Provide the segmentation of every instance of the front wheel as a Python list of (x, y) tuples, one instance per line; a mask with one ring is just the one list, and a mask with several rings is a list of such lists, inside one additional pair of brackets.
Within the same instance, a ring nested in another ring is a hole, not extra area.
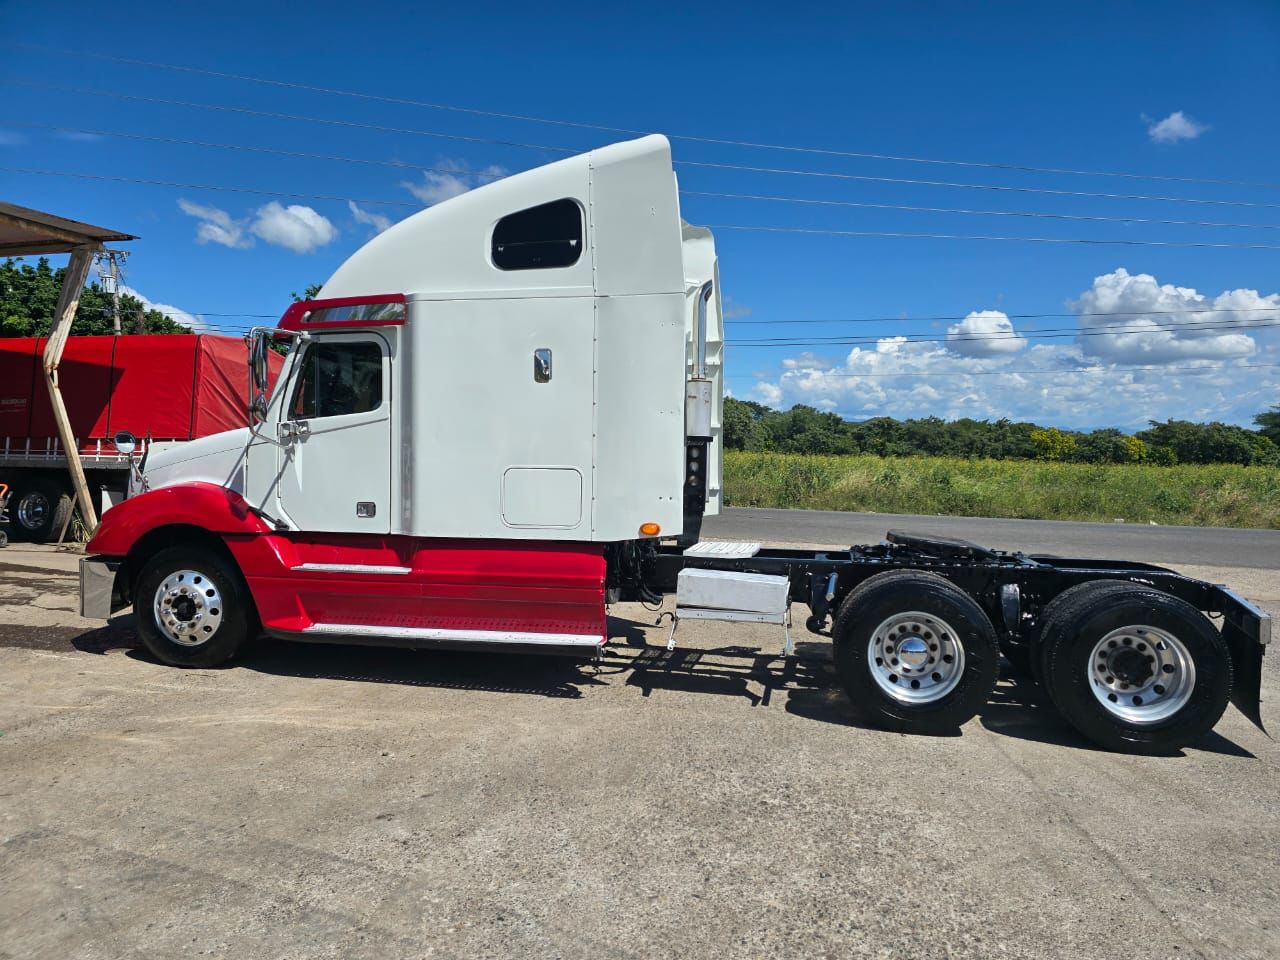
[(876, 725), (904, 732), (934, 734), (951, 732), (973, 717), (987, 701), (997, 680), (1000, 654), (994, 630), (982, 608), (954, 584), (937, 574), (912, 571), (895, 571), (873, 576), (851, 592), (842, 604), (833, 628), (836, 668), (856, 712)]
[(146, 563), (138, 578), (134, 592), (134, 607), (140, 639), (151, 653), (166, 664), (185, 667), (212, 667), (231, 660), (249, 637), (255, 623), (251, 599), (242, 578), (232, 565), (212, 551), (198, 548), (174, 547), (159, 552)]

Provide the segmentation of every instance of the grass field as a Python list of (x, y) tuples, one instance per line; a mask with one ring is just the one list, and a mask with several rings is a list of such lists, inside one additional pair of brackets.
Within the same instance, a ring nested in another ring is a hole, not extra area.
[(729, 451), (725, 456), (724, 481), (728, 505), (743, 506), (1110, 522), (1121, 517), (1127, 522), (1280, 529), (1280, 469), (1231, 465), (1186, 466), (1108, 465), (932, 458), (888, 458), (873, 456), (813, 456)]

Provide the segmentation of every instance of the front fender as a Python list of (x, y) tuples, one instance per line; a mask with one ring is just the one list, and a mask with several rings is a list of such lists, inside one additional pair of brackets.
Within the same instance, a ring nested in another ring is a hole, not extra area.
[(224, 487), (206, 482), (190, 482), (166, 486), (128, 499), (106, 512), (92, 539), (86, 546), (86, 553), (112, 557), (125, 557), (137, 542), (152, 530), (171, 525), (195, 526), (218, 534), (258, 534), (271, 532), (272, 528), (259, 516), (253, 512), (243, 497)]

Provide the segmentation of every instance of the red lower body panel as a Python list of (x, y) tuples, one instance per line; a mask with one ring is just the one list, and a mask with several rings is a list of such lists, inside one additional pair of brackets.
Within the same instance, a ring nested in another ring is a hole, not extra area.
[(578, 645), (603, 643), (606, 634), (604, 604), (605, 562), (601, 545), (487, 540), (465, 541), (393, 536), (266, 534), (253, 536), (227, 536), (227, 542), (247, 580), (264, 628), (270, 633), (399, 637), (403, 640), (451, 638), (499, 643), (555, 643), (568, 637)]

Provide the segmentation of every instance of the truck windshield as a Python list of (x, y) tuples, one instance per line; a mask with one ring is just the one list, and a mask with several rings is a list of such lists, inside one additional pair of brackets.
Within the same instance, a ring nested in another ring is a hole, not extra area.
[(301, 420), (361, 413), (376, 410), (382, 404), (382, 350), (376, 342), (354, 342), (326, 343), (312, 342), (300, 360), (301, 368), (298, 384), (290, 409), (292, 419)]

